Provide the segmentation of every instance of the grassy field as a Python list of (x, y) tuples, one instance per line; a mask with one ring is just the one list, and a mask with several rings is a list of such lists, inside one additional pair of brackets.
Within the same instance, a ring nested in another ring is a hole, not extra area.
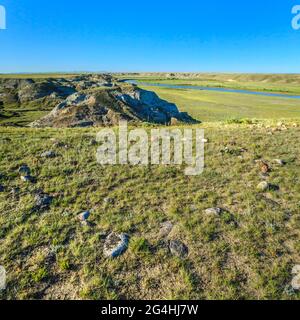
[[(39, 129), (0, 127), (0, 184), (4, 189), (0, 194), (0, 265), (5, 266), (7, 273), (7, 289), (0, 292), (0, 299), (287, 299), (300, 300), (300, 293), (291, 289), (292, 267), (300, 262), (299, 224), (300, 185), (299, 176), (300, 154), (300, 109), (298, 100), (191, 90), (181, 90), (145, 87), (158, 93), (161, 97), (177, 104), (181, 110), (204, 122), (192, 128), (203, 128), (208, 141), (205, 145), (205, 170), (199, 177), (184, 176), (184, 166), (100, 166), (96, 161), (97, 144), (92, 143), (99, 129)], [(22, 110), (3, 106), (7, 116), (3, 121), (24, 125), (48, 112), (49, 106), (36, 102)], [(112, 231), (129, 233), (129, 247), (125, 254), (115, 260), (104, 258), (103, 251), (104, 239)], [(256, 159), (265, 159), (271, 168), (267, 182), (278, 187), (264, 192), (258, 191), (257, 186), (263, 179)], [(190, 249), (187, 258), (174, 257), (168, 250), (167, 243), (171, 239), (181, 240)], [(40, 190), (54, 197), (48, 210), (35, 211), (35, 196)], [(23, 183), (17, 170), (24, 162), (29, 166), (36, 181), (32, 183)], [(82, 226), (76, 216), (84, 210), (91, 210), (91, 226)], [(170, 221), (175, 225), (168, 237), (159, 236), (161, 222)], [(203, 210), (211, 207), (221, 207), (225, 211), (219, 216), (206, 215)], [(53, 150), (58, 156), (50, 159), (39, 157), (46, 150)], [(273, 159), (284, 159), (285, 166), (278, 166)]]
[[(1, 184), (6, 188), (0, 195), (0, 264), (6, 267), (8, 274), (7, 290), (0, 297), (11, 299), (53, 298), (100, 299), (176, 299), (299, 299), (300, 295), (287, 289), (291, 280), (291, 268), (299, 259), (299, 208), (300, 198), (299, 165), (300, 153), (299, 146), (300, 128), (286, 122), (287, 130), (267, 134), (275, 124), (270, 122), (257, 125), (212, 123), (202, 124), (209, 142), (206, 146), (206, 168), (202, 175), (195, 177), (184, 176), (183, 167), (169, 166), (154, 166), (142, 167), (122, 166), (102, 167), (96, 163), (95, 155), (97, 146), (91, 146), (90, 141), (95, 137), (96, 129), (66, 129), (62, 130), (44, 129), (0, 128), (0, 144)], [(130, 235), (129, 251), (114, 261), (103, 257), (103, 243), (105, 235), (112, 231), (123, 231)], [(169, 237), (182, 240), (189, 248), (189, 256), (185, 259), (179, 259), (169, 254), (164, 239), (158, 237), (160, 222), (171, 220), (175, 226)], [(261, 180), (255, 159), (262, 158), (272, 163), (273, 158), (282, 158), (287, 162), (283, 168), (273, 165), (269, 180), (280, 187), (279, 191), (258, 192), (256, 186)], [(34, 211), (34, 195), (39, 189), (54, 196), (54, 201), (49, 210), (42, 212)], [(36, 184), (24, 184), (17, 173), (19, 166), (26, 162), (31, 168), (36, 179)], [(78, 213), (88, 209), (92, 210), (91, 227), (83, 227), (76, 219)], [(220, 206), (228, 211), (219, 217), (206, 216), (203, 211), (212, 206)], [(45, 150), (53, 150), (59, 155), (53, 159), (42, 159), (38, 156)], [(225, 154), (221, 152), (227, 145), (232, 152)], [(19, 192), (13, 195), (10, 190), (19, 187)], [(62, 143), (66, 147), (57, 147), (57, 141)]]
[(178, 89), (173, 89), (158, 87), (153, 87), (145, 86), (144, 89), (154, 91), (162, 98), (174, 103), (183, 111), (187, 112), (197, 119), (203, 121), (225, 121), (233, 119), (283, 119), (300, 119), (300, 99), (291, 99), (242, 94), (205, 91)]

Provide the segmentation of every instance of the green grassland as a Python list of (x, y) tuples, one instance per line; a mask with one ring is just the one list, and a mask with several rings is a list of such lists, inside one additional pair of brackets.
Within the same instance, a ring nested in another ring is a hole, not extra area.
[[(0, 292), (0, 299), (284, 299), (300, 300), (300, 293), (290, 289), (292, 267), (300, 262), (299, 228), (300, 224), (300, 183), (299, 179), (300, 151), (300, 102), (296, 100), (226, 93), (146, 87), (154, 91), (161, 97), (177, 104), (181, 111), (188, 112), (203, 123), (191, 126), (183, 125), (179, 127), (203, 128), (208, 141), (205, 145), (205, 170), (200, 176), (184, 176), (184, 166), (129, 166), (100, 166), (96, 161), (97, 144), (91, 143), (99, 129), (40, 129), (0, 127), (0, 184), (5, 188), (0, 194), (0, 265), (5, 266), (7, 273), (7, 289)], [(52, 107), (39, 102), (20, 109), (15, 106), (4, 106), (1, 112), (7, 116), (0, 121), (24, 125), (47, 113)], [(105, 236), (112, 231), (129, 233), (129, 249), (117, 259), (106, 259), (103, 254)], [(256, 159), (265, 159), (272, 166), (268, 181), (280, 188), (259, 193), (257, 186), (262, 180)], [(167, 240), (179, 239), (189, 247), (189, 255), (185, 258), (174, 257), (167, 249)], [(49, 209), (35, 212), (35, 194), (40, 190), (52, 195), (54, 199)], [(30, 167), (37, 182), (26, 184), (19, 179), (18, 168), (25, 163)], [(76, 216), (84, 210), (92, 210), (91, 226), (81, 226)], [(168, 238), (159, 236), (160, 224), (169, 220), (175, 225)], [(205, 215), (204, 210), (211, 207), (220, 207), (227, 210), (219, 216)], [(40, 154), (48, 149), (57, 153), (57, 157), (50, 159), (41, 158)], [(272, 159), (283, 159), (286, 164), (278, 167)], [(286, 86), (292, 91), (290, 84), (279, 84), (279, 79), (275, 86)], [(143, 125), (148, 131), (152, 125)], [(278, 128), (278, 121), (285, 123)], [(18, 187), (18, 192), (12, 193)]]
[[(7, 290), (1, 293), (2, 298), (31, 299), (35, 298), (54, 299), (152, 299), (300, 299), (298, 292), (291, 293), (287, 288), (291, 280), (291, 268), (299, 259), (299, 210), (300, 196), (299, 167), (300, 151), (299, 146), (300, 128), (286, 122), (287, 130), (268, 135), (268, 126), (276, 127), (272, 122), (255, 125), (214, 123), (196, 125), (204, 129), (209, 142), (206, 146), (206, 168), (202, 175), (194, 177), (184, 176), (184, 167), (170, 166), (111, 166), (103, 167), (97, 164), (95, 156), (97, 146), (90, 145), (98, 129), (46, 129), (0, 128), (0, 144), (1, 182), (6, 190), (0, 194), (0, 264), (6, 267), (8, 274)], [(123, 231), (130, 235), (129, 250), (119, 258), (112, 260), (103, 257), (103, 243), (105, 235), (112, 231)], [(182, 240), (189, 248), (189, 256), (185, 259), (176, 258), (168, 252), (164, 240), (158, 237), (160, 222), (171, 220), (175, 226), (169, 237)], [(259, 157), (270, 161), (275, 158), (283, 158), (287, 164), (283, 167), (273, 166), (269, 180), (281, 189), (260, 194), (255, 187), (261, 180), (255, 160)], [(49, 210), (42, 212), (34, 212), (34, 195), (37, 190), (42, 190), (54, 196), (54, 201)], [(24, 184), (16, 171), (23, 162), (31, 167), (36, 180), (36, 184)], [(91, 227), (82, 227), (76, 218), (78, 213), (87, 209), (93, 210)], [(202, 211), (213, 206), (219, 206), (229, 211), (219, 217), (206, 216)], [(39, 154), (50, 149), (58, 153), (58, 157), (53, 159), (40, 159)], [(235, 152), (222, 155), (221, 150), (227, 146)], [(11, 188), (20, 187), (19, 194), (11, 195)], [(56, 140), (68, 146), (63, 148), (54, 146)], [(240, 147), (246, 150), (239, 155)], [(104, 202), (108, 196), (112, 201)]]
[(160, 87), (153, 87), (145, 86), (144, 89), (154, 91), (162, 98), (174, 103), (179, 107), (181, 111), (185, 111), (189, 113), (194, 117), (202, 121), (224, 121), (236, 118), (237, 119), (247, 118), (254, 119), (300, 119), (300, 99), (292, 99), (272, 97), (234, 93), (215, 92), (184, 89), (172, 89)]

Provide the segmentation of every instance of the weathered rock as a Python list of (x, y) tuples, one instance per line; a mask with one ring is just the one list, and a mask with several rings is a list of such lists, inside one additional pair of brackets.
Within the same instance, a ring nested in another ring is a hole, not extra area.
[(263, 192), (269, 190), (270, 188), (270, 184), (268, 182), (264, 181), (260, 182), (257, 186), (257, 188), (258, 190)]
[(36, 194), (35, 199), (35, 209), (40, 210), (44, 210), (48, 209), (52, 202), (53, 198), (53, 197), (45, 193), (41, 192), (40, 192)]
[(209, 208), (205, 210), (204, 211), (205, 214), (208, 215), (212, 215), (219, 216), (223, 211), (223, 209), (218, 207), (213, 207), (215, 208)]
[(293, 278), (291, 282), (291, 285), (294, 290), (300, 290), (300, 273), (295, 276)]
[(260, 169), (261, 173), (266, 174), (270, 171), (270, 167), (269, 166), (265, 161), (261, 161), (260, 164)]
[(296, 275), (299, 274), (300, 274), (300, 265), (295, 265), (292, 270), (292, 274)]
[(169, 244), (169, 248), (171, 253), (176, 256), (182, 258), (186, 257), (188, 254), (188, 248), (184, 243), (179, 240), (171, 240)]
[(159, 233), (159, 237), (165, 237), (169, 235), (172, 230), (174, 225), (170, 221), (166, 221), (161, 224), (161, 227)]
[(31, 173), (31, 171), (29, 167), (27, 167), (29, 166), (25, 164), (21, 166), (18, 171), (22, 176), (29, 176)]
[(284, 166), (286, 163), (284, 160), (280, 159), (274, 159), (273, 162), (278, 165), (280, 166)]
[(57, 154), (55, 152), (51, 151), (47, 151), (43, 152), (40, 156), (43, 158), (53, 158), (57, 156)]
[(108, 236), (105, 241), (104, 246), (104, 256), (107, 257), (114, 258), (119, 256), (127, 250), (129, 241), (129, 237), (128, 235), (123, 233), (119, 234), (113, 232), (108, 235)]
[(30, 183), (28, 182), (34, 182), (34, 178), (32, 176), (28, 175), (24, 176), (21, 176), (21, 180), (24, 182)]
[(171, 120), (176, 121), (183, 122), (198, 123), (186, 113), (181, 113), (175, 105), (159, 98), (154, 92), (143, 90), (131, 85), (121, 85), (112, 89), (107, 89), (92, 92), (88, 94), (80, 92), (76, 92), (57, 105), (47, 116), (31, 124), (34, 127), (62, 127), (107, 126), (118, 124), (120, 120), (125, 120), (133, 122), (139, 122), (144, 121), (162, 124), (170, 124)]
[(78, 219), (81, 221), (85, 221), (89, 218), (91, 213), (89, 212), (91, 211), (85, 211), (83, 212), (78, 215)]

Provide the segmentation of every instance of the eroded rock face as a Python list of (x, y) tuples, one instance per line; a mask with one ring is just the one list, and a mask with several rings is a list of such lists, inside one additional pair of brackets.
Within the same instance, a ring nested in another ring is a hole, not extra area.
[(0, 79), (0, 100), (1, 104), (12, 103), (22, 106), (34, 101), (41, 104), (41, 108), (46, 105), (54, 108), (48, 115), (30, 124), (31, 127), (75, 127), (98, 126), (110, 126), (117, 125), (120, 120), (126, 120), (132, 122), (147, 122), (161, 124), (177, 124), (181, 122), (195, 123), (197, 122), (186, 113), (180, 112), (175, 104), (169, 102), (161, 99), (153, 92), (141, 89), (134, 85), (119, 82), (110, 75), (102, 74), (84, 74), (73, 78), (41, 79), (36, 80), (28, 79)]
[(49, 115), (31, 124), (32, 127), (73, 127), (96, 126), (110, 126), (117, 125), (120, 120), (126, 120), (132, 122), (148, 122), (162, 124), (170, 124), (172, 119), (176, 119), (180, 122), (196, 123), (197, 122), (185, 113), (181, 113), (175, 105), (159, 98), (155, 93), (140, 89), (132, 85), (121, 86), (93, 92), (89, 93), (78, 92), (69, 96), (55, 107)]

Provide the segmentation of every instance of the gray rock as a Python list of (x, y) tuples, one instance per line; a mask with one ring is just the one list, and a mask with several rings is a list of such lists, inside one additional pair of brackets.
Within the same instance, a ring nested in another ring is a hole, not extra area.
[(31, 173), (31, 171), (29, 167), (27, 167), (29, 166), (25, 164), (21, 166), (18, 171), (22, 176), (29, 176)]
[(83, 222), (84, 221), (85, 221), (89, 218), (91, 213), (89, 212), (91, 211), (85, 211), (83, 212), (78, 215), (78, 219)]
[(284, 166), (286, 163), (284, 160), (280, 159), (274, 159), (273, 162), (278, 165), (280, 166)]
[(48, 209), (52, 202), (53, 199), (54, 198), (49, 195), (45, 193), (41, 192), (39, 192), (35, 197), (35, 207), (37, 210), (41, 210)]
[(300, 274), (300, 265), (295, 265), (292, 270), (292, 274), (297, 274), (295, 275)]
[(187, 256), (189, 251), (188, 252), (188, 247), (183, 243), (179, 240), (172, 240), (171, 242), (170, 240), (169, 246), (170, 252), (174, 255), (178, 257), (183, 258)]
[(161, 224), (161, 227), (159, 233), (159, 237), (165, 237), (169, 235), (172, 230), (174, 225), (170, 221), (166, 221)]
[(115, 258), (119, 256), (125, 252), (127, 250), (129, 241), (129, 237), (128, 235), (123, 233), (119, 234), (113, 232), (108, 235), (108, 236), (105, 241), (104, 246), (104, 256), (106, 257)]
[(268, 182), (264, 181), (260, 182), (257, 186), (257, 188), (258, 190), (263, 192), (269, 190), (270, 188), (270, 184)]
[(300, 273), (295, 276), (294, 277), (291, 282), (291, 285), (294, 290), (300, 290)]
[(22, 181), (27, 183), (35, 181), (34, 180), (34, 178), (32, 176), (28, 175), (24, 176), (21, 176), (21, 179)]
[(208, 215), (214, 215), (219, 216), (223, 211), (223, 209), (218, 207), (213, 207), (215, 208), (209, 208), (205, 210), (204, 211), (205, 214)]
[(53, 158), (57, 156), (55, 152), (51, 151), (47, 151), (43, 152), (40, 156), (43, 158)]

